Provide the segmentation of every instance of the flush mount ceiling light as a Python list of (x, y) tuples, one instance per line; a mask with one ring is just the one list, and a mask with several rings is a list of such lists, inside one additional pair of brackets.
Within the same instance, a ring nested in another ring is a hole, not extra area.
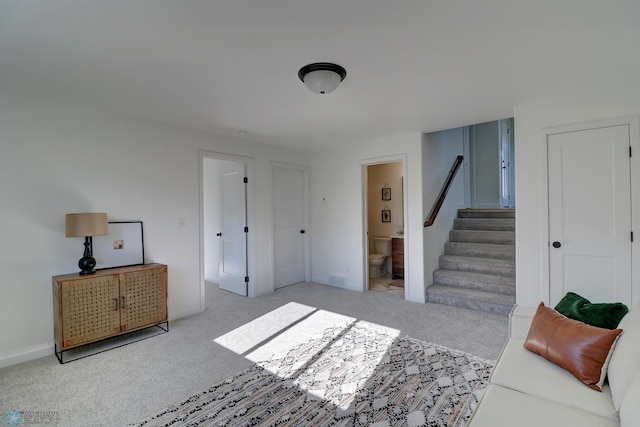
[(317, 94), (326, 94), (335, 90), (340, 83), (346, 76), (346, 70), (342, 67), (336, 64), (328, 63), (314, 63), (305, 66), (300, 69), (298, 73), (300, 80), (304, 82), (308, 89)]

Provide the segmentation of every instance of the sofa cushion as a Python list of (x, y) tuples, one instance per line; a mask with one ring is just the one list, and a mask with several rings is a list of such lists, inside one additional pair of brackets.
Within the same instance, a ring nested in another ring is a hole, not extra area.
[(515, 305), (510, 314), (509, 319), (509, 338), (526, 339), (530, 328), (532, 319), (536, 311), (536, 307)]
[(630, 307), (629, 312), (621, 321), (619, 327), (625, 331), (621, 336), (611, 357), (608, 369), (608, 381), (610, 385), (612, 394), (613, 402), (616, 409), (620, 409), (622, 399), (636, 374), (640, 371), (640, 303)]
[[(500, 385), (520, 392), (546, 399), (606, 418), (617, 421), (618, 417), (612, 402), (611, 393), (608, 384), (604, 384), (601, 392), (586, 387), (570, 373), (564, 369), (523, 348), (524, 340), (511, 338), (506, 344), (495, 367), (490, 380), (492, 384)], [(568, 425), (579, 425), (577, 424), (564, 424)]]
[[(525, 394), (492, 384), (488, 387), (480, 404), (473, 415), (468, 427), (515, 427), (566, 426), (595, 427), (619, 427), (620, 425), (617, 421), (600, 417), (551, 400)], [(584, 389), (589, 390), (585, 386), (580, 386)]]
[(638, 372), (632, 380), (630, 385), (623, 397), (620, 407), (619, 413), (621, 425), (626, 426), (632, 426), (640, 424), (640, 372)]
[(622, 333), (622, 329), (609, 330), (592, 326), (566, 317), (545, 305), (541, 301), (534, 317), (524, 347), (528, 350), (542, 356), (546, 359), (569, 371), (577, 378), (590, 388), (600, 391), (605, 379), (609, 356), (618, 337)]
[(616, 329), (620, 321), (628, 313), (628, 307), (622, 303), (592, 303), (584, 297), (572, 292), (568, 292), (555, 307), (555, 310), (569, 318), (583, 322), (590, 325), (608, 329)]

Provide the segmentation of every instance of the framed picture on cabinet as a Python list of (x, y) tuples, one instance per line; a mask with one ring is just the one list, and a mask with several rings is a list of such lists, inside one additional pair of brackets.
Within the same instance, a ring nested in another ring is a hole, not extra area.
[(391, 211), (387, 209), (383, 210), (382, 211), (382, 222), (391, 222)]
[(145, 264), (144, 263), (143, 225), (142, 221), (109, 221), (108, 226), (109, 230), (109, 234), (104, 236), (97, 236), (93, 237), (93, 256), (96, 261), (96, 269), (102, 269)]
[(382, 199), (383, 201), (387, 201), (391, 200), (391, 188), (387, 187), (383, 188), (382, 189)]

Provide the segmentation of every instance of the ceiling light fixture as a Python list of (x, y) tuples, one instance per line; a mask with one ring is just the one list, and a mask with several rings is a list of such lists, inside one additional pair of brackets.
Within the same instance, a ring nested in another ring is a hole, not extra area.
[(339, 65), (331, 63), (315, 63), (304, 66), (298, 71), (298, 76), (302, 82), (306, 85), (308, 89), (317, 94), (325, 94), (330, 93), (335, 90), (340, 83), (346, 76), (346, 70)]

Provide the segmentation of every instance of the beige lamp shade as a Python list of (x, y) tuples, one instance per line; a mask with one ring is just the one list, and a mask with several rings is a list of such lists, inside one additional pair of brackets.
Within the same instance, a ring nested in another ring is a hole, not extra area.
[(106, 235), (108, 234), (108, 224), (107, 213), (73, 213), (65, 215), (66, 227), (66, 237), (80, 237)]

